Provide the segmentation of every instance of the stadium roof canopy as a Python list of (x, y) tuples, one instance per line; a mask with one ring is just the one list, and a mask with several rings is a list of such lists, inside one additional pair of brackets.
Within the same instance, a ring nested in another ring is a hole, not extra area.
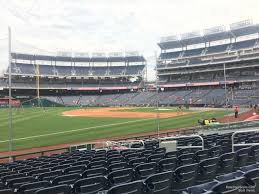
[(71, 62), (144, 62), (146, 61), (144, 57), (140, 55), (141, 56), (126, 56), (106, 57), (101, 57), (103, 56), (97, 57), (78, 57), (60, 56), (55, 56), (39, 55), (35, 55), (19, 53), (11, 53), (12, 59), (24, 60), (33, 61), (37, 60), (42, 61), (52, 61)]
[(253, 24), (251, 20), (246, 20), (244, 21), (239, 22), (231, 24), (230, 25), (230, 30), (227, 31), (225, 26), (219, 26), (212, 28), (203, 30), (202, 36), (199, 31), (197, 32), (193, 32), (180, 35), (180, 38), (176, 39), (172, 39), (172, 37), (176, 37), (177, 36), (163, 37), (158, 45), (162, 50), (181, 48), (185, 47), (185, 46), (203, 43), (222, 40), (234, 38), (242, 36), (250, 35), (254, 34), (259, 33), (259, 24)]

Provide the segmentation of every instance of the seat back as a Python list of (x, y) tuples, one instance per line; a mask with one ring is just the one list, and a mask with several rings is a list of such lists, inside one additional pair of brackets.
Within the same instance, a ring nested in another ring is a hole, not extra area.
[(192, 164), (193, 162), (193, 158), (194, 154), (192, 153), (186, 153), (188, 154), (183, 154), (179, 156), (178, 157), (178, 165), (181, 166), (189, 164)]
[(149, 162), (151, 163), (147, 163), (139, 164), (139, 165), (135, 167), (135, 176), (137, 180), (144, 179), (153, 174), (156, 173), (156, 163), (154, 162)]
[(175, 169), (177, 166), (177, 158), (173, 157), (175, 158), (171, 157), (173, 158), (167, 158), (163, 159), (158, 162), (158, 168), (159, 172), (171, 171), (175, 170)]
[(172, 189), (174, 192), (178, 192), (188, 187), (192, 186), (195, 182), (198, 170), (198, 163), (194, 163), (194, 164), (187, 165), (179, 167), (173, 172)]
[(144, 192), (144, 186), (143, 181), (135, 181), (133, 182), (128, 183), (124, 184), (121, 184), (113, 187), (108, 190), (107, 194), (143, 194)]
[(152, 191), (152, 194), (169, 194), (171, 193), (172, 179), (173, 172), (172, 171), (169, 171), (165, 172), (159, 173), (149, 176), (144, 182), (147, 187), (148, 187), (148, 191)]
[(134, 178), (134, 173), (132, 168), (124, 168), (126, 169), (122, 169), (114, 171), (108, 174), (108, 177), (107, 175), (109, 186), (119, 185), (117, 184), (119, 184), (131, 182)]
[(58, 194), (56, 193), (61, 194), (69, 194), (70, 192), (70, 187), (67, 185), (57, 185), (59, 186), (55, 186), (42, 189), (36, 191), (35, 194)]
[(240, 177), (226, 181), (224, 181), (220, 182), (211, 188), (212, 191), (216, 193), (227, 194), (232, 193), (230, 194), (234, 193), (238, 193), (236, 194), (240, 193), (238, 191), (239, 187), (244, 185), (244, 179), (245, 181), (244, 177)]
[(198, 163), (203, 160), (208, 158), (208, 150), (206, 149), (202, 150), (200, 150), (196, 152), (195, 153), (193, 157), (193, 161), (197, 163)]
[(149, 156), (148, 155), (147, 162), (157, 162), (161, 160), (162, 158), (163, 160), (164, 154), (165, 153), (160, 153), (156, 154), (153, 154)]
[(84, 178), (96, 176), (105, 176), (107, 173), (107, 169), (103, 167), (99, 168), (97, 168), (89, 169), (85, 170), (82, 174), (83, 179)]
[(74, 194), (75, 193), (81, 193), (94, 194), (98, 192), (106, 189), (107, 187), (107, 178), (106, 178), (103, 176), (96, 176), (94, 177), (86, 178), (76, 181), (73, 187)]
[(219, 158), (209, 158), (211, 159), (206, 159), (201, 161), (199, 164), (198, 173), (196, 182), (200, 184), (206, 182), (213, 180), (215, 178), (218, 165)]
[(233, 153), (228, 153), (222, 154), (219, 158), (219, 160), (217, 172), (218, 176), (220, 174), (228, 173), (233, 171), (234, 165), (235, 153), (231, 152)]
[(236, 151), (235, 159), (234, 168), (237, 169), (241, 167), (246, 165), (248, 161), (248, 157), (251, 149), (251, 147), (246, 147), (248, 148), (244, 148), (237, 150), (239, 151)]

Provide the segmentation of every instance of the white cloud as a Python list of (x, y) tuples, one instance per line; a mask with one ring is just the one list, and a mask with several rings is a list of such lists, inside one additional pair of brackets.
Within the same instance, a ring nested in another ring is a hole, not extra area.
[[(257, 12), (259, 8), (259, 4), (258, 0), (167, 0), (76, 0), (25, 0), (21, 1), (17, 0), (0, 0), (0, 70), (6, 68), (7, 64), (7, 40), (1, 40), (1, 37), (7, 36), (7, 26), (11, 25), (13, 34), (13, 48), (18, 51), (23, 52), (42, 52), (47, 51), (51, 52), (62, 51), (81, 51), (81, 52), (138, 50), (146, 56), (153, 56), (155, 51), (159, 51), (157, 44), (161, 36), (174, 34), (197, 30), (224, 24), (226, 24), (250, 18), (259, 23), (259, 16)], [(149, 77), (154, 79), (154, 62), (148, 61), (153, 64), (149, 68), (151, 72)]]

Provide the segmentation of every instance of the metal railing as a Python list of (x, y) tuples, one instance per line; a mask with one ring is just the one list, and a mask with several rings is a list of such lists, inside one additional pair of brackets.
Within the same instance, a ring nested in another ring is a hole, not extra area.
[(200, 149), (204, 150), (204, 140), (202, 136), (198, 135), (185, 135), (181, 136), (174, 136), (166, 137), (158, 138), (160, 142), (161, 140), (163, 141), (170, 140), (174, 140), (186, 138), (192, 138), (197, 137), (201, 139), (201, 144), (202, 142), (201, 146), (177, 146), (177, 148), (183, 148), (181, 149), (188, 148), (202, 148)]
[(254, 129), (250, 130), (243, 130), (237, 131), (233, 133), (231, 138), (232, 146), (232, 152), (236, 151), (234, 150), (236, 146), (237, 147), (248, 146), (259, 145), (259, 143), (251, 143), (235, 144), (235, 135), (238, 134), (246, 133), (251, 132), (255, 132), (259, 133), (259, 129)]

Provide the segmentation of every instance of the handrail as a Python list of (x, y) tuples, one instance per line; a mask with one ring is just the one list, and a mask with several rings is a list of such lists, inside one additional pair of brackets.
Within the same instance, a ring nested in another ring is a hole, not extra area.
[(158, 138), (160, 140), (168, 140), (177, 139), (188, 138), (197, 137), (201, 139), (202, 143), (202, 145), (200, 146), (177, 146), (177, 148), (193, 148), (191, 147), (196, 148), (202, 148), (200, 149), (204, 150), (204, 140), (202, 136), (195, 134), (196, 135), (192, 135), (186, 136), (187, 135), (183, 136), (173, 136)]
[(234, 150), (235, 146), (246, 146), (259, 145), (259, 143), (251, 143), (239, 144), (235, 144), (234, 139), (235, 135), (237, 134), (249, 132), (258, 132), (259, 134), (259, 129), (254, 129), (250, 130), (246, 130), (238, 131), (233, 132), (231, 139), (232, 145), (232, 152), (236, 151)]

